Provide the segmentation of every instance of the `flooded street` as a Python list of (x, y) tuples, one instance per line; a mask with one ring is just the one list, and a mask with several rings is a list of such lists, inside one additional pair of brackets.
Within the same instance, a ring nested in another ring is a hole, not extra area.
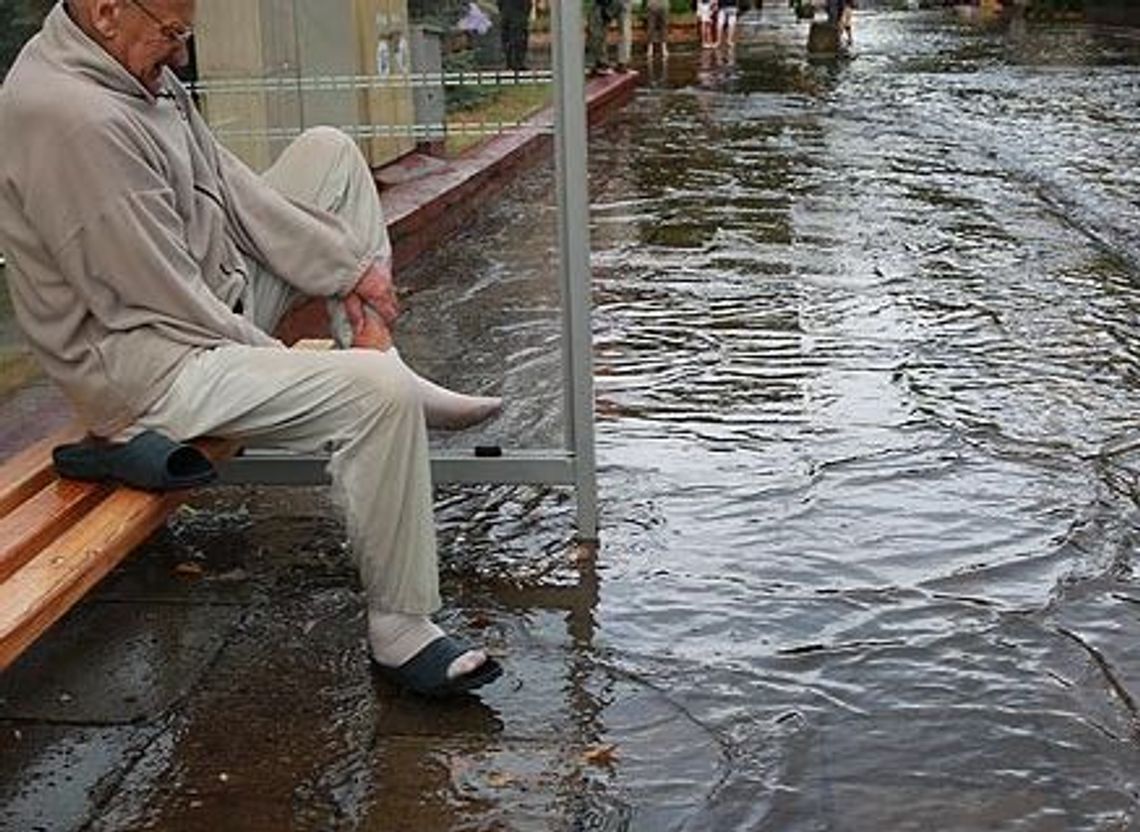
[[(1140, 469), (1140, 35), (1066, 25), (1014, 32), (959, 22), (951, 13), (859, 12), (851, 59), (810, 62), (803, 49), (807, 31), (769, 1), (762, 20), (748, 16), (733, 54), (675, 50), (622, 112), (590, 134), (601, 542), (595, 562), (572, 559), (573, 498), (564, 492), (487, 486), (443, 490), (438, 504), (447, 624), (486, 639), (505, 657), (506, 677), (477, 701), (444, 708), (395, 695), (368, 676), (355, 578), (323, 492), (210, 492), (108, 587), (87, 615), (96, 636), (122, 597), (143, 587), (165, 623), (137, 622), (115, 645), (99, 642), (123, 673), (107, 696), (71, 703), (79, 684), (65, 669), (37, 675), (35, 701), (7, 689), (8, 720), (47, 752), (7, 752), (0, 827), (102, 830), (615, 830), (708, 832), (825, 830), (1140, 830), (1140, 589), (1134, 576)], [(444, 380), (504, 394), (509, 404), (497, 424), (438, 443), (542, 447), (560, 442), (561, 407), (549, 168), (527, 174), (457, 239), (403, 275), (407, 310), (400, 347), (411, 363)], [(130, 667), (164, 667), (154, 656), (175, 656), (185, 669), (151, 699), (135, 696)], [(170, 589), (171, 567), (200, 557), (207, 579)], [(72, 792), (52, 779), (58, 765), (69, 765)]]
[(593, 144), (598, 295), (600, 446), (607, 513), (599, 619), (604, 640), (621, 666), (654, 679), (724, 743), (724, 777), (678, 826), (693, 829), (1136, 829), (1140, 797), (1136, 696), (1140, 691), (1140, 592), (1134, 582), (1136, 456), (1107, 452), (1136, 440), (1140, 222), (1140, 44), (1069, 31), (1028, 32), (1022, 39), (958, 26), (944, 16), (860, 15), (855, 59), (838, 65), (809, 65), (794, 48), (738, 48), (735, 63), (702, 58), (696, 84), (675, 87), (673, 74), (651, 89)]
[(1140, 591), (1134, 581), (1140, 283), (1140, 42), (1084, 29), (1039, 28), (1017, 33), (962, 24), (944, 14), (859, 14), (853, 60), (810, 63), (802, 52), (803, 33), (778, 9), (730, 56), (676, 55), (617, 119), (591, 137), (591, 154), (603, 541), (595, 631), (582, 660), (660, 692), (717, 750), (702, 771), (685, 770), (697, 748), (687, 732), (663, 730), (654, 742), (661, 771), (650, 779), (618, 767), (606, 789), (630, 808), (619, 822), (554, 828), (737, 830), (858, 829), (1137, 829), (1140, 822)]

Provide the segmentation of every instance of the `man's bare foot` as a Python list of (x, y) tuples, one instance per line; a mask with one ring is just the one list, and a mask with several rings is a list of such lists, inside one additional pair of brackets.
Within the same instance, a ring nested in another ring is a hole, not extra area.
[(426, 421), (429, 428), (452, 430), (459, 430), (474, 426), (499, 414), (502, 408), (502, 399), (498, 397), (476, 396), (459, 393), (443, 387), (413, 373), (421, 393)]
[[(499, 397), (475, 396), (459, 393), (440, 386), (420, 376), (405, 365), (407, 371), (414, 379), (420, 394), (427, 426), (433, 429), (460, 430), (474, 426), (500, 414), (503, 400)], [(355, 294), (350, 294), (344, 301), (345, 310), (353, 331), (352, 347), (385, 351), (393, 349), (393, 339), (389, 328), (373, 308), (365, 304)]]

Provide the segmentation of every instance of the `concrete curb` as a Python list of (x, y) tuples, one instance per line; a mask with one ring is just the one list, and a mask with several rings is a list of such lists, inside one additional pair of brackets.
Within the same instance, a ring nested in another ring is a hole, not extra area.
[[(553, 111), (548, 108), (533, 117), (517, 130), (497, 136), (469, 150), (431, 172), (383, 190), (381, 196), (393, 249), (393, 260), (397, 270), (415, 260), (419, 255), (457, 229), (477, 207), (476, 197), (486, 197), (501, 189), (511, 180), (509, 174), (551, 152)], [(635, 71), (590, 79), (586, 86), (587, 111), (590, 124), (598, 123), (627, 101), (635, 89), (638, 77)], [(380, 177), (394, 169), (416, 164), (416, 160), (405, 158), (379, 172)]]

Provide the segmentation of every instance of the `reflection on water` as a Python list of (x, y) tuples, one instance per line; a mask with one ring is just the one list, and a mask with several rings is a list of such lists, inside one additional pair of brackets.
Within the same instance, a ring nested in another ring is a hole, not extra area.
[[(646, 825), (634, 811), (625, 826), (642, 829), (1105, 829), (1135, 824), (1140, 785), (1136, 698), (1140, 692), (1140, 593), (1132, 578), (1136, 514), (1137, 311), (1140, 306), (1139, 48), (1137, 42), (1077, 29), (978, 30), (937, 14), (860, 14), (853, 60), (812, 63), (802, 55), (802, 32), (776, 10), (733, 53), (678, 56), (653, 67), (635, 103), (591, 141), (600, 460), (605, 517), (595, 647), (615, 669), (650, 681), (725, 744), (725, 774), (705, 800)], [(634, 808), (652, 803), (652, 785), (618, 777)], [(481, 554), (508, 574), (515, 562), (508, 546)], [(683, 747), (665, 742), (662, 752), (683, 760)], [(476, 257), (515, 257), (476, 246)]]

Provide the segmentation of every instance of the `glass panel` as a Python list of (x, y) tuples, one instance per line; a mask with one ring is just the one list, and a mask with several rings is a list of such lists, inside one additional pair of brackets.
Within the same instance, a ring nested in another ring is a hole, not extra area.
[(480, 430), (436, 438), (437, 445), (504, 444), (559, 448), (563, 445), (561, 319), (557, 275), (554, 168), (549, 160), (552, 93), (549, 9), (520, 0), (338, 0), (198, 0), (195, 65), (190, 72), (202, 111), (220, 139), (256, 170), (265, 170), (286, 144), (308, 127), (333, 124), (355, 137), (378, 178), (393, 234), (397, 275), (405, 310), (396, 337), (404, 359), (420, 372), (452, 388), (508, 397), (505, 415)]
[(397, 276), (406, 293), (408, 317), (399, 334), (402, 353), (418, 370), (454, 388), (504, 396), (504, 415), (486, 426), (454, 436), (436, 435), (436, 444), (463, 447), (479, 444), (558, 449), (564, 442), (561, 307), (557, 278), (556, 191), (550, 149), (552, 90), (549, 7), (524, 0), (411, 0), (408, 9), (413, 31), (432, 44), (425, 61), (414, 65), (413, 84), (419, 102), (415, 119), (425, 159), (479, 177), (487, 165), (503, 164), (506, 171), (489, 170), (490, 188), (474, 191), (454, 210), (467, 214), (459, 233), (429, 248)]

